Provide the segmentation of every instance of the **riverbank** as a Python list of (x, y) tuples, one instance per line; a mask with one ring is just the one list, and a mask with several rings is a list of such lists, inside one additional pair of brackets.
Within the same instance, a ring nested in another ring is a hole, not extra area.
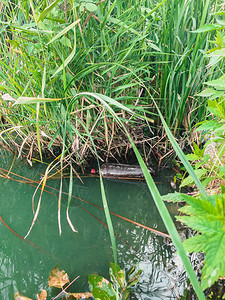
[[(69, 3), (65, 6), (58, 0), (49, 5), (43, 3), (39, 6), (34, 4), (30, 6), (24, 3), (10, 4), (4, 3), (1, 7), (1, 22), (5, 24), (1, 34), (1, 51), (4, 55), (0, 61), (1, 79), (1, 105), (0, 109), (2, 142), (5, 147), (12, 147), (20, 155), (26, 157), (31, 164), (33, 157), (40, 159), (44, 156), (70, 155), (75, 162), (82, 166), (93, 157), (99, 157), (100, 161), (114, 158), (122, 162), (126, 161), (131, 148), (131, 144), (121, 124), (123, 124), (141, 153), (146, 163), (150, 164), (153, 156), (161, 166), (167, 163), (167, 158), (173, 151), (169, 145), (155, 104), (157, 104), (173, 134), (180, 140), (184, 132), (189, 135), (192, 125), (204, 119), (206, 110), (205, 105), (206, 101), (195, 95), (200, 92), (208, 75), (204, 71), (207, 63), (202, 52), (211, 34), (210, 32), (197, 33), (193, 32), (203, 24), (212, 21), (213, 17), (210, 13), (213, 2), (205, 5), (204, 1), (191, 1), (187, 5), (186, 1), (159, 1), (149, 8), (144, 1), (140, 3), (133, 0), (129, 3), (120, 2), (111, 6), (110, 1), (92, 2), (92, 6), (85, 4), (74, 6)], [(194, 24), (189, 20), (189, 16), (196, 20)], [(212, 78), (218, 74), (214, 70)], [(173, 17), (179, 14), (179, 19)]]

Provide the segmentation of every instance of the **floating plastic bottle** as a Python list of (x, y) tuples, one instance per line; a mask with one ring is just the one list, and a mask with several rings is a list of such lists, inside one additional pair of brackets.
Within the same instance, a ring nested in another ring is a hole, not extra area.
[[(100, 170), (103, 177), (107, 177), (120, 178), (120, 177), (125, 178), (142, 178), (145, 176), (144, 175), (140, 166), (136, 165), (124, 164), (114, 164), (116, 163), (108, 164), (106, 163), (101, 166)], [(97, 170), (93, 169), (91, 171), (92, 174), (98, 174), (99, 172)], [(154, 173), (154, 171), (152, 168), (148, 167), (148, 169), (150, 173)]]

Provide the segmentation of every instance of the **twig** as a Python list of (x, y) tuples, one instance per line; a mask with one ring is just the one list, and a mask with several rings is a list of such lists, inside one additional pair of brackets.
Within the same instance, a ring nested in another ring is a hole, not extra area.
[(56, 297), (51, 300), (53, 300), (57, 299), (63, 292), (65, 292), (68, 287), (73, 284), (73, 282), (77, 280), (80, 276), (78, 276), (64, 289), (62, 289), (62, 290)]

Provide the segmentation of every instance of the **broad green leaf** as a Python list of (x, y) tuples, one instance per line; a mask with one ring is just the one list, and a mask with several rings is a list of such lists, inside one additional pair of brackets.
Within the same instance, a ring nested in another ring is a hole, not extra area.
[(201, 157), (195, 154), (187, 154), (186, 156), (189, 161), (195, 161), (201, 158)]
[(222, 25), (212, 24), (208, 24), (204, 25), (198, 29), (191, 32), (196, 33), (201, 33), (210, 31), (215, 30), (221, 29), (223, 27)]
[(71, 48), (72, 48), (72, 44), (70, 40), (64, 35), (63, 36), (60, 40), (60, 41), (63, 45), (68, 47)]
[(221, 222), (215, 220), (211, 220), (208, 218), (204, 218), (198, 215), (199, 216), (193, 216), (193, 214), (190, 218), (190, 216), (179, 216), (175, 217), (181, 222), (184, 223), (191, 228), (195, 230), (197, 230), (203, 234), (214, 234), (218, 231), (222, 230), (222, 226)]
[(90, 289), (95, 299), (108, 300), (116, 300), (116, 292), (114, 288), (113, 287), (112, 283), (111, 283), (106, 279), (97, 275), (89, 275), (88, 278)]
[[(205, 134), (210, 133), (210, 131), (208, 133), (207, 130), (213, 130), (212, 129), (216, 123), (218, 121), (216, 120), (214, 121), (208, 121), (202, 122), (202, 123), (201, 125), (197, 127), (196, 131), (202, 131), (206, 130)], [(203, 134), (204, 136), (204, 133)]]
[(210, 59), (208, 65), (210, 67), (215, 66), (213, 65), (217, 64), (223, 59), (224, 55), (223, 56), (221, 55), (210, 55)]
[(111, 281), (115, 284), (119, 285), (119, 286), (122, 290), (125, 286), (125, 273), (119, 266), (114, 263), (110, 263), (109, 273), (110, 275)]
[(199, 234), (200, 235), (196, 234), (196, 235), (190, 238), (186, 239), (183, 243), (184, 246), (187, 251), (191, 253), (194, 252), (198, 253), (199, 252), (203, 251), (208, 241), (208, 236)]
[[(188, 204), (193, 208), (195, 209), (196, 213), (198, 213), (201, 215), (204, 213), (214, 215), (216, 215), (216, 210), (215, 206), (214, 206), (212, 201), (209, 200), (209, 198), (205, 199), (201, 199), (187, 195), (184, 195), (183, 197)], [(220, 201), (219, 198), (218, 201)], [(214, 195), (213, 197), (215, 197)]]
[(216, 91), (212, 88), (207, 88), (198, 94), (197, 95), (197, 96), (208, 97), (214, 94), (215, 92)]
[(207, 97), (211, 99), (214, 99), (223, 95), (224, 95), (224, 91), (219, 91), (212, 88), (206, 88), (206, 89), (199, 93), (197, 96)]
[(214, 134), (217, 136), (221, 136), (219, 135), (223, 136), (225, 131), (225, 124), (221, 124), (223, 125), (217, 127), (214, 131)]
[(221, 48), (223, 49), (217, 49), (212, 51), (214, 52), (210, 52), (210, 53), (206, 55), (208, 57), (212, 57), (213, 59), (213, 57), (217, 58), (221, 57), (225, 57), (225, 48)]
[(225, 11), (218, 11), (220, 12), (212, 13), (212, 15), (221, 15), (221, 16), (225, 15)]
[(208, 239), (205, 246), (204, 251), (206, 255), (205, 257), (205, 261), (204, 266), (202, 270), (202, 277), (201, 275), (202, 286), (203, 290), (209, 287), (220, 277), (224, 278), (225, 276), (225, 261), (224, 257), (225, 249), (225, 232), (223, 231), (222, 231), (215, 234)]
[(199, 231), (202, 235), (197, 235), (184, 241), (185, 249), (190, 252), (198, 252), (203, 251), (205, 254), (205, 260), (201, 278), (203, 290), (209, 287), (220, 277), (225, 277), (225, 260), (223, 259), (225, 251), (225, 232), (224, 228), (225, 220), (225, 197), (223, 193), (222, 195), (215, 195), (211, 196), (206, 199), (197, 199), (193, 197), (185, 195), (186, 201), (191, 205), (180, 210), (191, 215), (189, 216), (176, 217), (177, 219), (194, 229)]
[(224, 91), (225, 89), (225, 78), (218, 78), (220, 79), (216, 79), (211, 81), (205, 82), (206, 85), (214, 87), (216, 90), (220, 90)]
[(85, 5), (85, 7), (88, 11), (93, 12), (97, 10), (97, 5), (91, 2), (87, 2)]
[(204, 187), (208, 187), (207, 186), (211, 181), (215, 180), (215, 177), (207, 177), (207, 178), (202, 180), (202, 183)]
[[(183, 180), (182, 181), (180, 187), (189, 186), (194, 184), (194, 181), (192, 176), (190, 175)], [(199, 179), (203, 176), (209, 171), (205, 169), (197, 169), (199, 170), (195, 170), (196, 177), (197, 176)]]
[(222, 119), (225, 119), (225, 110), (223, 104), (223, 102), (219, 103), (215, 100), (211, 101), (213, 100), (208, 100), (208, 110), (216, 116)]
[(225, 277), (225, 262), (224, 258), (225, 248), (225, 234), (224, 230), (219, 232), (216, 232), (212, 235), (196, 235), (184, 241), (184, 245), (186, 250), (190, 252), (199, 252), (203, 251), (206, 254), (205, 259), (204, 266), (202, 270), (202, 274), (201, 278), (203, 291), (204, 290), (209, 287), (220, 277)]
[(162, 198), (164, 201), (171, 202), (181, 202), (185, 201), (184, 197), (183, 196), (184, 194), (176, 192), (172, 193), (169, 193), (165, 195), (162, 196)]

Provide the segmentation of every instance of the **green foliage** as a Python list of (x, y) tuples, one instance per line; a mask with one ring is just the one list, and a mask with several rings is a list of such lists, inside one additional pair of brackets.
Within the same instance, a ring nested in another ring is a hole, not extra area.
[[(193, 146), (193, 153), (186, 155), (187, 159), (193, 163), (197, 176), (201, 179), (204, 186), (208, 186), (211, 182), (218, 181), (223, 182), (225, 179), (223, 169), (223, 167), (225, 160), (225, 99), (221, 95), (218, 100), (216, 99), (212, 100), (208, 100), (208, 106), (207, 108), (210, 113), (210, 119), (204, 121), (200, 123), (196, 130), (197, 131), (201, 132), (201, 138), (204, 143), (201, 150), (198, 145), (194, 143)], [(181, 187), (188, 185), (191, 186), (195, 183), (189, 175), (188, 177), (182, 180)], [(213, 84), (211, 81), (210, 83), (215, 90), (221, 85), (214, 79)]]
[(132, 269), (129, 273), (126, 281), (126, 275), (124, 271), (120, 267), (114, 263), (110, 263), (109, 271), (111, 282), (103, 277), (96, 275), (89, 275), (88, 279), (90, 288), (93, 295), (96, 299), (108, 299), (112, 300), (117, 299), (117, 290), (119, 294), (119, 299), (124, 300), (128, 299), (130, 292), (130, 288), (138, 283), (139, 277), (142, 271), (138, 270), (134, 267)]
[(183, 196), (188, 205), (179, 210), (188, 216), (180, 216), (176, 218), (200, 233), (184, 241), (185, 249), (190, 252), (198, 252), (203, 251), (205, 254), (204, 266), (202, 270), (201, 283), (203, 290), (209, 287), (220, 277), (225, 277), (225, 262), (224, 258), (225, 248), (225, 194), (209, 196), (207, 199), (203, 198), (197, 198), (189, 196)]
[[(29, 136), (27, 143), (30, 148), (29, 140), (34, 139), (37, 127), (40, 127), (36, 145), (33, 149), (37, 151), (40, 146), (52, 149), (53, 145), (62, 148), (64, 143), (68, 152), (75, 139), (79, 149), (75, 153), (77, 161), (82, 161), (87, 153), (81, 148), (86, 144), (90, 144), (81, 126), (77, 126), (77, 118), (92, 131), (92, 136), (96, 142), (105, 139), (103, 151), (107, 151), (111, 135), (114, 142), (118, 128), (111, 128), (112, 120), (107, 120), (107, 115), (100, 109), (98, 102), (90, 103), (88, 98), (81, 99), (72, 105), (70, 103), (76, 93), (88, 91), (107, 95), (126, 106), (136, 109), (144, 116), (144, 111), (139, 109), (144, 105), (148, 105), (146, 111), (154, 113), (152, 99), (144, 89), (149, 89), (156, 99), (167, 121), (175, 132), (182, 126), (187, 114), (190, 97), (201, 89), (200, 82), (205, 76), (199, 67), (204, 65), (202, 53), (197, 50), (206, 46), (209, 35), (207, 31), (201, 39), (199, 33), (193, 33), (193, 28), (212, 18), (209, 14), (211, 1), (190, 1), (180, 0), (147, 2), (143, 0), (139, 1), (108, 1), (84, 0), (70, 1), (57, 0), (48, 2), (16, 1), (15, 6), (8, 1), (3, 1), (0, 19), (2, 26), (0, 33), (0, 52), (2, 56), (0, 63), (1, 71), (0, 76), (1, 80), (0, 91), (12, 97), (1, 101), (1, 116), (8, 120), (3, 129), (13, 128), (3, 133), (10, 142), (15, 143), (12, 131), (16, 132), (22, 138)], [(66, 112), (69, 120), (66, 135), (62, 134), (63, 121), (62, 111)], [(195, 100), (191, 108), (196, 118), (200, 121), (203, 115), (193, 108), (200, 104)], [(124, 115), (133, 124), (141, 123), (140, 118), (135, 120), (130, 119), (130, 115)], [(19, 97), (22, 106), (11, 106)], [(34, 102), (21, 101), (33, 97)], [(117, 108), (116, 112), (121, 115), (121, 109)], [(40, 101), (39, 109), (34, 105)], [(37, 111), (39, 120), (36, 119)], [(187, 73), (189, 77), (187, 85)]]
[[(197, 28), (202, 27), (205, 22), (210, 23), (214, 17), (209, 13), (213, 11), (213, 5), (216, 1), (187, 1), (173, 0), (167, 1), (163, 11), (162, 18), (156, 25), (155, 38), (160, 44), (162, 52), (155, 54), (157, 64), (155, 73), (157, 77), (155, 91), (160, 94), (155, 98), (159, 98), (158, 105), (164, 116), (170, 128), (176, 133), (183, 127), (187, 130), (197, 122), (201, 121), (205, 114), (205, 102), (194, 96), (203, 88), (202, 84), (206, 79), (211, 70), (209, 69), (207, 74), (205, 70), (204, 50), (208, 48), (208, 44), (210, 39), (213, 34), (210, 30), (197, 32)], [(212, 76), (216, 75), (218, 71), (214, 70), (214, 72)]]
[[(40, 146), (52, 150), (54, 146), (64, 148), (75, 155), (78, 162), (82, 163), (91, 146), (84, 129), (85, 125), (92, 133), (93, 140), (97, 143), (103, 141), (99, 148), (103, 148), (105, 152), (109, 151), (110, 140), (114, 142), (116, 134), (120, 129), (112, 125), (113, 120), (109, 119), (104, 107), (100, 106), (98, 101), (89, 102), (93, 99), (79, 97), (76, 102), (72, 100), (76, 94), (87, 91), (101, 93), (114, 98), (117, 105), (114, 110), (128, 120), (131, 115), (124, 114), (120, 105), (140, 109), (143, 104), (149, 104), (146, 96), (144, 96), (142, 84), (152, 80), (152, 67), (149, 63), (152, 51), (161, 51), (151, 39), (151, 31), (143, 33), (153, 13), (156, 14), (165, 1), (152, 6), (150, 10), (141, 10), (138, 4), (145, 5), (134, 0), (129, 5), (125, 2), (95, 1), (68, 1), (56, 0), (47, 2), (19, 1), (15, 7), (6, 0), (1, 10), (0, 21), (3, 26), (0, 33), (0, 52), (4, 58), (0, 60), (0, 90), (6, 95), (1, 102), (1, 117), (8, 120), (2, 127), (7, 130), (2, 133), (9, 142), (15, 143), (14, 132), (23, 139), (27, 138), (24, 146), (31, 146), (30, 140), (37, 138), (32, 150), (40, 152)], [(141, 123), (140, 119), (131, 119), (129, 123)], [(140, 115), (145, 116), (143, 111), (139, 110)], [(14, 106), (15, 100), (20, 105)], [(76, 146), (74, 150), (74, 139)]]
[[(197, 95), (208, 99), (208, 105), (207, 109), (209, 113), (208, 119), (198, 124), (196, 131), (201, 133), (201, 149), (197, 144), (193, 143), (193, 153), (186, 155), (186, 158), (194, 164), (195, 171), (204, 186), (210, 188), (215, 194), (203, 198), (202, 195), (195, 197), (184, 195), (180, 197), (189, 204), (179, 210), (186, 215), (177, 217), (178, 220), (184, 223), (191, 228), (198, 231), (194, 236), (184, 241), (184, 246), (187, 251), (192, 252), (204, 252), (205, 256), (204, 265), (202, 269), (201, 284), (203, 291), (210, 286), (221, 277), (224, 278), (225, 274), (225, 262), (223, 258), (225, 251), (225, 194), (224, 186), (219, 187), (221, 183), (223, 184), (225, 179), (224, 174), (225, 129), (225, 100), (224, 75), (219, 78), (205, 82), (207, 88)], [(196, 32), (205, 32), (217, 30), (214, 42), (216, 47), (210, 50), (207, 55), (210, 59), (208, 67), (213, 66), (224, 58), (225, 41), (224, 36), (224, 23), (220, 21), (219, 24), (209, 24), (202, 26)], [(194, 184), (193, 178), (189, 176), (182, 181), (181, 186), (190, 185)]]
[(96, 275), (89, 275), (88, 282), (89, 280), (90, 289), (94, 297), (94, 298), (99, 299), (105, 299), (103, 300), (109, 299), (116, 300), (116, 295), (117, 295), (116, 291), (113, 287), (113, 284), (103, 277)]

